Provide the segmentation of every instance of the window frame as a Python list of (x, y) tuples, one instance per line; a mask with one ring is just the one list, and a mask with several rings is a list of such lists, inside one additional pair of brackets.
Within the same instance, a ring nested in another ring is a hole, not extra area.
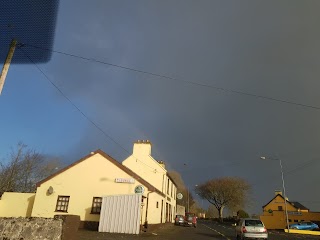
[[(68, 209), (70, 200), (70, 196), (62, 195), (58, 195), (56, 205), (55, 212), (63, 212), (68, 213)], [(62, 207), (65, 209), (59, 209), (57, 208), (62, 208)], [(63, 199), (66, 198), (67, 200)], [(66, 203), (64, 204), (61, 203)]]
[[(93, 197), (92, 202), (91, 212), (89, 213), (94, 214), (99, 214), (101, 213), (102, 201), (102, 197)], [(99, 200), (97, 199), (101, 200), (100, 202), (96, 202), (95, 200)], [(100, 208), (99, 206), (95, 206), (95, 204), (99, 204), (98, 205), (100, 204)], [(99, 211), (96, 210), (99, 209)]]

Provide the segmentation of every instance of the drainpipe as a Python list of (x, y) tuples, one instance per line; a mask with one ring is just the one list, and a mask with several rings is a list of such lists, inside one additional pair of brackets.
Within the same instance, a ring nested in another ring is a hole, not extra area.
[(147, 218), (148, 216), (148, 212), (149, 198), (149, 194), (153, 192), (151, 191), (150, 190), (147, 194), (146, 210), (146, 215), (145, 219), (144, 228), (147, 229), (148, 227), (148, 222)]

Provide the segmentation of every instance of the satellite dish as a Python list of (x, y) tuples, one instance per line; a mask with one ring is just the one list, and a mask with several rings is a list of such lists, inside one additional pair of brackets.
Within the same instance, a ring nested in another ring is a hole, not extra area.
[(182, 193), (178, 193), (177, 195), (177, 199), (181, 200), (183, 197)]
[(53, 188), (54, 187), (50, 186), (47, 191), (48, 194), (52, 194), (53, 192)]

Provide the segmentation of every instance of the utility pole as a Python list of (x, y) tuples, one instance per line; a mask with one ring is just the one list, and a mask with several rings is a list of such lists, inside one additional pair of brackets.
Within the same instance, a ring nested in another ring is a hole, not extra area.
[(9, 50), (4, 64), (1, 72), (0, 79), (0, 96), (5, 82), (5, 81), (10, 65), (17, 43), (17, 42), (14, 38), (11, 42)]
[(288, 233), (290, 233), (289, 222), (288, 218), (287, 201), (285, 186), (284, 175), (282, 163), (281, 158), (272, 158), (263, 156), (259, 158), (263, 160), (268, 160), (279, 161), (281, 173), (282, 183), (283, 192), (284, 196), (285, 213), (285, 214), (287, 229), (288, 229)]

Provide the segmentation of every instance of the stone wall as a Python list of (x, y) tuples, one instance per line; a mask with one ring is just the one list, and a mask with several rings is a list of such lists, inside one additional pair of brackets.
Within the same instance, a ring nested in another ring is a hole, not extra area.
[(63, 219), (57, 219), (59, 218), (54, 219), (38, 218), (0, 218), (0, 240), (33, 240), (37, 239), (42, 240), (62, 240), (62, 235)]

